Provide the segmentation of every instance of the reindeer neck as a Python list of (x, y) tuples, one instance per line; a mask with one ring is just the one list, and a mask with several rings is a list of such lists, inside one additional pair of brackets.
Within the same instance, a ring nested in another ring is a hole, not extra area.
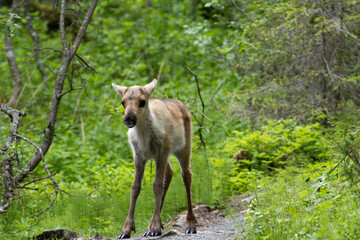
[(149, 105), (146, 110), (141, 117), (142, 118), (138, 118), (137, 124), (135, 126), (136, 130), (139, 131), (147, 132), (147, 131), (152, 129), (154, 124), (154, 115)]

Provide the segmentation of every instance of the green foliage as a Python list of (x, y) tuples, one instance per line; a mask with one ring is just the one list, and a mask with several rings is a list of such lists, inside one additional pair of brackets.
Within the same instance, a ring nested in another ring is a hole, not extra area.
[[(192, 163), (193, 179), (192, 192), (194, 200), (222, 207), (229, 195), (247, 192), (260, 184), (259, 196), (248, 213), (249, 226), (248, 239), (333, 238), (351, 237), (357, 235), (355, 224), (358, 218), (353, 189), (359, 182), (358, 155), (359, 144), (358, 123), (359, 61), (358, 50), (359, 3), (355, 1), (251, 1), (229, 1), (206, 0), (196, 1), (188, 0), (176, 2), (153, 0), (151, 7), (145, 7), (145, 0), (123, 1), (104, 0), (100, 2), (78, 53), (85, 61), (96, 69), (96, 73), (89, 70), (79, 59), (75, 59), (71, 67), (64, 91), (87, 82), (86, 89), (72, 92), (62, 97), (53, 144), (46, 156), (47, 165), (63, 189), (72, 194), (85, 195), (100, 185), (101, 187), (89, 197), (70, 197), (62, 193), (49, 212), (37, 218), (27, 217), (44, 209), (51, 202), (53, 187), (49, 180), (31, 185), (40, 191), (19, 190), (24, 199), (16, 200), (10, 211), (0, 217), (0, 231), (8, 239), (24, 239), (39, 233), (44, 229), (65, 227), (76, 231), (83, 236), (92, 236), (97, 232), (107, 236), (117, 236), (127, 214), (133, 171), (132, 154), (127, 142), (126, 128), (122, 122), (123, 109), (120, 105), (120, 98), (111, 87), (112, 82), (127, 85), (142, 85), (154, 78), (160, 80), (154, 96), (161, 98), (176, 98), (182, 100), (192, 113), (194, 134)], [(36, 69), (32, 51), (33, 43), (25, 27), (14, 28), (25, 25), (25, 18), (17, 19), (17, 15), (0, 16), (1, 27), (7, 25), (14, 42), (15, 52), (24, 82), (24, 87), (18, 108), (27, 113), (18, 132), (39, 144), (42, 140), (42, 132), (46, 123), (55, 75), (61, 60), (58, 53), (46, 48), (40, 51), (41, 60), (45, 63), (49, 80), (41, 88), (41, 77)], [(146, 228), (152, 216), (154, 163), (148, 162), (142, 192), (137, 205), (136, 222), (138, 232)], [(175, 159), (170, 158), (175, 174), (164, 206), (163, 221), (187, 207), (180, 169)], [(49, 18), (38, 9), (31, 12), (33, 25), (40, 37), (40, 46), (61, 49), (59, 31), (50, 32), (48, 28)], [(199, 143), (198, 130), (201, 114), (193, 76), (183, 66), (187, 65), (197, 74), (206, 108), (203, 133), (206, 143), (208, 156), (196, 151)], [(0, 51), (1, 80), (0, 93), (2, 99), (8, 99), (13, 88), (5, 51)], [(34, 148), (20, 141), (14, 151), (19, 160), (15, 170), (24, 168), (34, 152)], [(341, 175), (338, 180), (322, 174), (322, 166), (332, 167), (330, 155), (345, 161), (335, 170)], [(8, 132), (8, 118), (0, 116), (0, 142), (5, 143)], [(328, 130), (313, 122), (326, 123), (328, 119), (343, 119), (344, 123), (334, 123), (336, 129)], [(32, 177), (47, 176), (40, 164)], [(204, 130), (212, 124), (209, 118), (216, 123), (210, 132)], [(314, 183), (306, 183), (304, 179), (309, 176)], [(340, 233), (340, 227), (349, 230)], [(340, 193), (341, 188), (351, 190)], [(232, 157), (239, 154), (235, 163)]]
[(360, 145), (359, 122), (358, 120), (355, 124), (351, 124), (342, 122), (334, 122), (333, 137), (334, 139), (333, 144), (333, 148), (337, 158), (341, 160), (338, 167), (341, 171), (340, 170), (341, 174), (345, 175), (348, 181), (350, 181), (355, 187), (359, 188), (360, 178), (359, 179), (360, 171), (360, 156), (359, 149)]
[(318, 163), (310, 165), (306, 168), (302, 169), (292, 167), (285, 170), (279, 170), (277, 177), (263, 178), (254, 189), (255, 193), (255, 198), (246, 214), (247, 231), (244, 239), (356, 239), (360, 234), (358, 226), (359, 216), (359, 207), (357, 203), (359, 200), (359, 195), (355, 193), (356, 189), (352, 186), (342, 177), (335, 178), (323, 173), (326, 169), (333, 167), (333, 163)]
[(286, 166), (303, 166), (309, 163), (313, 163), (317, 161), (324, 161), (328, 160), (330, 152), (328, 145), (328, 140), (324, 135), (322, 127), (318, 124), (306, 125), (297, 125), (295, 121), (291, 120), (286, 120), (272, 121), (268, 120), (268, 124), (253, 132), (242, 132), (234, 131), (235, 136), (229, 138), (222, 146), (223, 151), (226, 156), (234, 154), (233, 157), (236, 161), (236, 166), (232, 170), (232, 176), (230, 180), (232, 184), (232, 188), (240, 193), (249, 189), (249, 184), (261, 174), (266, 173), (271, 173), (274, 169), (283, 168)]
[(264, 117), (274, 119), (295, 117), (298, 122), (326, 122), (326, 118), (318, 119), (321, 115), (343, 119), (345, 111), (354, 114), (357, 109), (351, 102), (358, 102), (359, 80), (359, 67), (358, 52), (354, 52), (353, 48), (358, 45), (357, 41), (359, 37), (357, 14), (360, 6), (358, 2), (348, 0), (339, 2), (335, 0), (323, 1), (280, 1), (242, 1), (242, 7), (248, 14), (247, 18), (239, 11), (233, 9), (235, 15), (229, 25), (235, 30), (228, 32), (230, 41), (223, 45), (220, 51), (243, 77), (246, 93), (235, 91), (236, 94), (241, 94), (241, 100), (237, 105), (233, 112), (240, 113), (246, 112), (245, 116), (254, 122)]
[(0, 27), (1, 29), (6, 28), (7, 33), (8, 37), (14, 37), (14, 31), (19, 28), (21, 27), (15, 22), (19, 19), (21, 19), (21, 17), (15, 13), (9, 13), (9, 15), (7, 16), (0, 16)]

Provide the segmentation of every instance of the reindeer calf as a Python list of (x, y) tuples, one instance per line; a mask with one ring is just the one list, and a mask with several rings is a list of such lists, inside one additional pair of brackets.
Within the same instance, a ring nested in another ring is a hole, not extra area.
[(164, 200), (173, 175), (173, 170), (168, 160), (169, 154), (174, 154), (179, 161), (182, 171), (182, 175), (186, 190), (187, 198), (187, 224), (186, 233), (191, 234), (196, 234), (196, 219), (192, 210), (191, 195), (191, 186), (192, 174), (190, 168), (191, 142), (192, 128), (190, 114), (182, 102), (175, 100), (162, 100), (150, 97), (156, 87), (157, 81), (155, 78), (152, 82), (144, 86), (137, 86), (127, 87), (111, 84), (122, 97), (122, 104), (125, 109), (125, 114), (124, 123), (129, 128), (128, 133), (128, 137), (133, 153), (135, 169), (135, 175), (131, 191), (131, 200), (128, 215), (118, 239), (129, 238), (132, 230), (135, 231), (134, 214), (136, 202), (141, 189), (141, 184), (144, 173), (145, 164), (148, 159), (154, 159), (156, 167), (156, 175), (153, 187), (155, 198), (155, 207), (154, 214), (146, 231), (143, 236), (157, 236), (161, 235), (162, 224), (160, 215)]

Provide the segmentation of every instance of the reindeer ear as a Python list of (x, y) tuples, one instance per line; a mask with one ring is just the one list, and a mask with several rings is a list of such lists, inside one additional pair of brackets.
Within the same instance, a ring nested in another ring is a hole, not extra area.
[(123, 97), (125, 92), (127, 88), (127, 87), (116, 85), (118, 84), (112, 83), (112, 85), (117, 92)]
[(152, 82), (144, 86), (145, 89), (149, 96), (152, 94), (155, 89), (157, 82), (157, 81), (155, 78)]

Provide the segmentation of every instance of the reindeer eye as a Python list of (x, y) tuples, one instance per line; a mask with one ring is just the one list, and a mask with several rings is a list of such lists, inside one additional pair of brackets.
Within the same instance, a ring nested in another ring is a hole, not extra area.
[(121, 101), (122, 106), (125, 107), (125, 105), (124, 101)]
[(139, 107), (142, 108), (145, 106), (146, 102), (146, 100), (145, 99), (141, 99), (140, 102)]

